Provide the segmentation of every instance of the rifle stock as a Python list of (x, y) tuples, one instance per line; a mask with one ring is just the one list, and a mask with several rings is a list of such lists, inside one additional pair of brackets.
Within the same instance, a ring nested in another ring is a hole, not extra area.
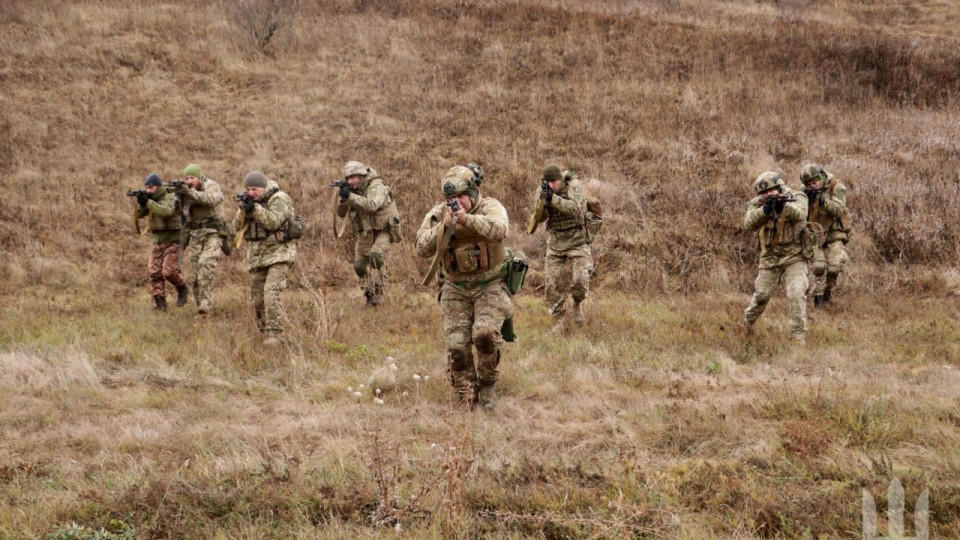
[(435, 256), (427, 273), (422, 282), (424, 286), (428, 285), (438, 270), (442, 260), (443, 254), (447, 247), (455, 229), (455, 223), (451, 223), (450, 226), (443, 231), (442, 239), (438, 240), (437, 249)]
[(542, 218), (545, 207), (545, 197), (541, 191), (541, 195), (537, 203), (537, 205), (534, 211), (531, 215), (528, 225), (528, 234), (533, 234), (537, 229)]

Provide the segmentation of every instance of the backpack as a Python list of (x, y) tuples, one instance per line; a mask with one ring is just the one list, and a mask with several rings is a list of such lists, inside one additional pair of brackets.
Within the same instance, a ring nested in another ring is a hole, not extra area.
[(302, 237), (307, 226), (306, 221), (298, 215), (294, 215), (291, 219), (285, 220), (275, 232), (277, 240), (281, 242), (288, 242), (292, 240), (296, 240)]
[(602, 208), (600, 202), (595, 200), (588, 200), (587, 205), (587, 211), (585, 215), (585, 224), (586, 240), (588, 244), (592, 244), (598, 235), (604, 220), (602, 213)]

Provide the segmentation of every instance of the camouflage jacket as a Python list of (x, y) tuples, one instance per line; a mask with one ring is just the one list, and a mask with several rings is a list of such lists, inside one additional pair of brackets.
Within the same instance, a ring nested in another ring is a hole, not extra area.
[(248, 270), (253, 271), (281, 263), (294, 263), (296, 259), (297, 244), (295, 240), (284, 242), (278, 241), (276, 231), (295, 215), (292, 203), (288, 195), (279, 189), (277, 182), (271, 180), (267, 181), (267, 190), (262, 199), (255, 204), (251, 212), (238, 211), (233, 221), (234, 228), (239, 231), (246, 221), (250, 222), (244, 235)]
[(203, 178), (200, 190), (191, 188), (186, 191), (183, 197), (185, 205), (188, 209), (188, 217), (187, 226), (190, 230), (191, 238), (197, 238), (217, 233), (217, 221), (225, 220), (223, 205), (224, 198), (220, 186), (213, 180)]
[[(547, 222), (546, 227), (549, 233), (548, 242), (548, 249), (555, 251), (565, 251), (587, 243), (585, 224), (587, 202), (583, 195), (583, 183), (575, 176), (565, 170), (563, 184), (559, 190), (555, 192), (541, 219)], [(535, 191), (534, 206), (538, 202), (542, 192), (542, 186)]]
[(751, 231), (757, 231), (760, 242), (760, 254), (759, 268), (764, 269), (787, 265), (802, 260), (801, 232), (806, 227), (807, 213), (807, 197), (803, 192), (784, 188), (782, 196), (795, 198), (794, 202), (787, 202), (775, 223), (773, 215), (764, 214), (760, 197), (754, 197), (749, 203), (744, 218), (744, 227)]
[(850, 227), (850, 220), (846, 204), (846, 186), (837, 180), (833, 175), (828, 173), (828, 177), (824, 184), (824, 189), (820, 197), (809, 201), (809, 221), (819, 223), (826, 233), (824, 243), (839, 241), (846, 243), (849, 237)]
[(179, 239), (181, 226), (180, 205), (174, 189), (164, 184), (148, 200), (146, 207), (139, 207), (138, 217), (148, 216), (149, 230), (153, 233), (153, 241), (157, 244), (178, 243)]
[(385, 185), (376, 170), (370, 169), (370, 171), (358, 185), (358, 191), (350, 194), (348, 199), (340, 203), (337, 208), (337, 215), (344, 218), (349, 213), (353, 231), (358, 234), (373, 231), (383, 231), (388, 228), (390, 217), (400, 217), (390, 189)]
[[(485, 244), (487, 253), (491, 254), (488, 269), (468, 275), (451, 275), (447, 264), (442, 265), (440, 271), (441, 277), (466, 288), (483, 281), (488, 282), (502, 278), (502, 268), (507, 253), (502, 244), (507, 235), (509, 226), (507, 212), (500, 202), (495, 199), (487, 197), (478, 197), (476, 204), (467, 215), (465, 224), (457, 224), (444, 260), (456, 249), (465, 246), (464, 242), (475, 244)], [(436, 256), (438, 238), (443, 229), (443, 220), (447, 205), (441, 202), (427, 213), (418, 231), (416, 241), (416, 250), (418, 255), (425, 258)]]

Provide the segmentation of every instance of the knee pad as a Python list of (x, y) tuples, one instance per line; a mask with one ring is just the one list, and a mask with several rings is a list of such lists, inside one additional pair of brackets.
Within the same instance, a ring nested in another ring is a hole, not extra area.
[(819, 276), (823, 275), (827, 268), (826, 263), (822, 261), (816, 261), (811, 266), (811, 271), (815, 276)]
[(367, 264), (365, 259), (356, 259), (353, 264), (356, 275), (361, 278), (365, 277), (367, 274), (366, 268)]
[(826, 267), (827, 277), (833, 279), (837, 278), (841, 271), (841, 266), (831, 266)]
[(375, 269), (379, 269), (383, 267), (384, 263), (383, 255), (378, 252), (371, 252), (368, 257), (369, 258), (370, 266)]
[(497, 350), (496, 331), (490, 328), (480, 328), (473, 334), (473, 340), (478, 352), (482, 354), (494, 354)]

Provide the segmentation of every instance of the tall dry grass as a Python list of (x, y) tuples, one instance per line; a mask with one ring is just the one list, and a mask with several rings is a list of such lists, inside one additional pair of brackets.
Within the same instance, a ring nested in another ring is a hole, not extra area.
[[(74, 523), (93, 529), (122, 520), (142, 538), (333, 538), (393, 535), (414, 538), (837, 538), (857, 535), (862, 488), (882, 499), (891, 477), (902, 479), (910, 502), (929, 488), (934, 537), (958, 537), (957, 368), (958, 234), (958, 8), (949, 3), (894, 2), (512, 1), (207, 1), (137, 5), (117, 1), (35, 2), (0, 2), (0, 443), (0, 538), (38, 538)], [(362, 311), (352, 269), (352, 240), (331, 235), (331, 181), (351, 158), (377, 167), (395, 191), (409, 241), (424, 212), (438, 200), (438, 179), (449, 166), (477, 159), (488, 173), (482, 190), (504, 202), (514, 224), (508, 243), (525, 251), (535, 268), (516, 304), (520, 340), (504, 356), (500, 409), (492, 416), (462, 414), (452, 408), (435, 297), (417, 286), (423, 267), (407, 241), (390, 252), (390, 310)], [(125, 192), (153, 170), (172, 180), (192, 161), (230, 192), (256, 167), (281, 184), (311, 225), (286, 297), (290, 342), (280, 353), (257, 344), (241, 257), (222, 259), (215, 316), (200, 320), (186, 308), (155, 318), (145, 292), (146, 239), (135, 236)], [(811, 314), (809, 348), (799, 351), (780, 341), (787, 323), (784, 303), (775, 300), (752, 341), (736, 331), (755, 271), (754, 238), (739, 226), (752, 179), (767, 168), (782, 171), (795, 187), (800, 166), (818, 161), (848, 184), (856, 229), (836, 308)], [(550, 322), (539, 294), (544, 237), (522, 234), (529, 199), (543, 164), (556, 160), (597, 181), (609, 220), (595, 249), (597, 263), (586, 328), (562, 341), (545, 336)], [(243, 19), (271, 6), (297, 7), (265, 42)]]

